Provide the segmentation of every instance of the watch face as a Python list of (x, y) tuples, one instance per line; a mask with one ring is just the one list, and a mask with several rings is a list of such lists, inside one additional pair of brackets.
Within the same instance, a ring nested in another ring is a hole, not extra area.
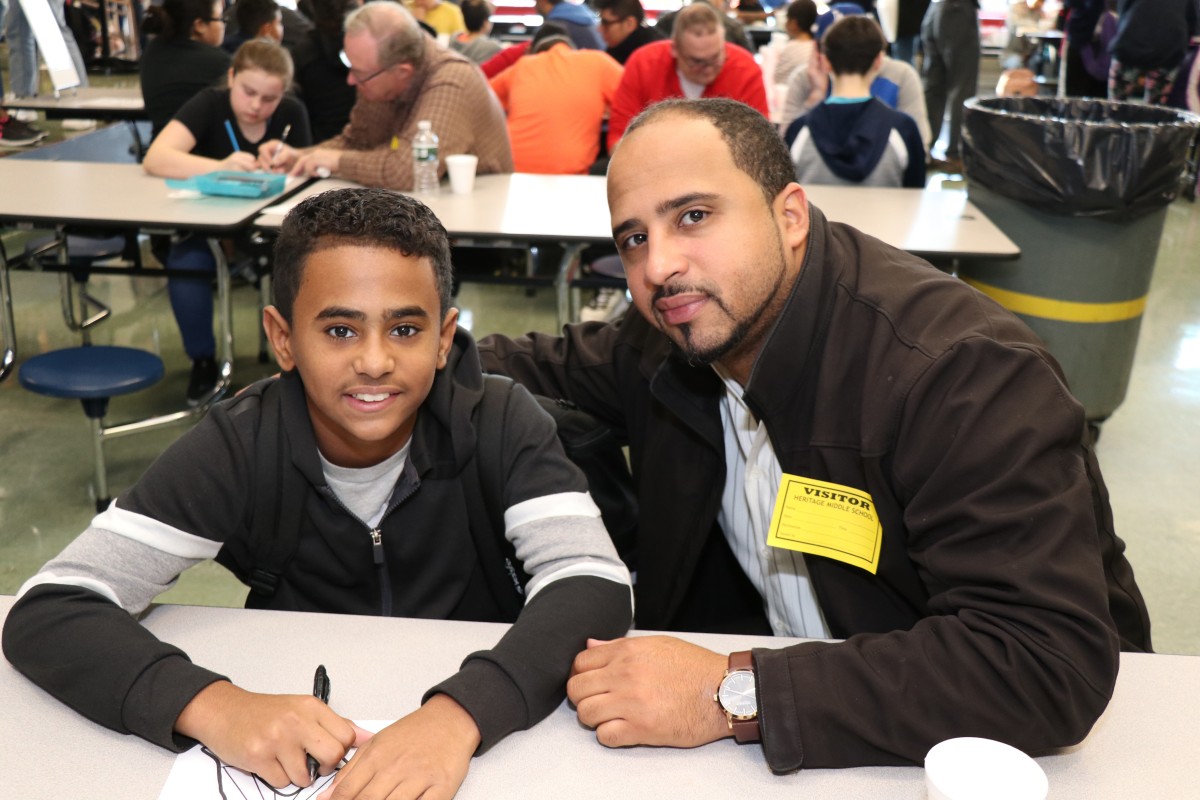
[(754, 718), (757, 713), (757, 702), (754, 676), (752, 672), (745, 670), (737, 670), (726, 675), (719, 688), (718, 699), (722, 708), (728, 712), (736, 718)]

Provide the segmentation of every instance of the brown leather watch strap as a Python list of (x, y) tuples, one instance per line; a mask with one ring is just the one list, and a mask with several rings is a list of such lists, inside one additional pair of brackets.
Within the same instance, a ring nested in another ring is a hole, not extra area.
[[(730, 719), (730, 724), (736, 741), (740, 743), (761, 742), (761, 729), (759, 719), (756, 715), (755, 719), (745, 720)], [(754, 672), (753, 660), (751, 651), (738, 651), (730, 654), (728, 664), (728, 671), (745, 670)]]

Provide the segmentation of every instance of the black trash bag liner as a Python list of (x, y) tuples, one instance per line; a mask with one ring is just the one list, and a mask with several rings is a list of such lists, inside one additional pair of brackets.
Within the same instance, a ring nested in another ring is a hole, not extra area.
[(1177, 109), (1083, 98), (989, 97), (966, 100), (963, 119), (963, 160), (967, 181), (1048, 213), (1119, 221), (1136, 219), (1175, 200), (1192, 143), (1200, 129), (1200, 117)]

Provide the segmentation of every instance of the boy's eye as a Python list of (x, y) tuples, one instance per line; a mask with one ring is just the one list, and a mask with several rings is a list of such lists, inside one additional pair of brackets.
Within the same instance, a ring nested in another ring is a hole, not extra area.
[(355, 335), (353, 330), (349, 326), (341, 325), (334, 325), (327, 329), (327, 333), (334, 338), (349, 338)]
[(409, 323), (405, 323), (396, 326), (393, 330), (396, 336), (405, 337), (411, 337), (417, 335), (420, 329), (415, 325)]
[(684, 226), (693, 225), (703, 221), (708, 216), (708, 212), (697, 209), (693, 209), (685, 212), (681, 219), (680, 224)]

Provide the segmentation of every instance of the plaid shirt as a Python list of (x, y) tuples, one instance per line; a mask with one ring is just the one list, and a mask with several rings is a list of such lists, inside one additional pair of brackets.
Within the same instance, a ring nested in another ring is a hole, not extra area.
[[(409, 144), (416, 134), (418, 121), (428, 119), (439, 139), (439, 175), (445, 175), (444, 157), (450, 154), (469, 153), (479, 156), (478, 174), (513, 172), (513, 165), (504, 112), (478, 67), (460, 55), (447, 50), (430, 41), (407, 89), (396, 100), (383, 102), (359, 99), (353, 107), (349, 122), (342, 134), (318, 146), (346, 151), (341, 156), (338, 177), (364, 184), (402, 191), (412, 190), (412, 154)], [(392, 149), (393, 136), (401, 146)]]

